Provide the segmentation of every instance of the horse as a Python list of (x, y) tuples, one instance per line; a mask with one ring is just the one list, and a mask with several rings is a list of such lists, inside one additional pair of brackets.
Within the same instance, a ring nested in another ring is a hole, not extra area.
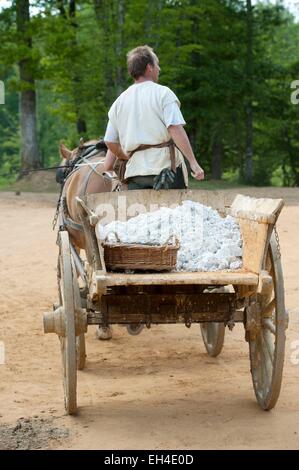
[[(68, 149), (62, 142), (59, 147), (59, 152), (62, 159), (60, 166), (56, 173), (56, 181), (62, 185), (59, 206), (60, 204), (61, 223), (66, 227), (70, 237), (71, 242), (78, 253), (85, 248), (85, 238), (79, 215), (79, 211), (76, 199), (77, 196), (81, 198), (86, 195), (101, 192), (109, 192), (116, 189), (118, 184), (115, 173), (106, 170), (104, 162), (106, 157), (107, 149), (103, 141), (92, 140), (85, 142), (81, 138), (79, 147), (72, 150)], [(109, 339), (113, 336), (111, 327), (103, 328), (98, 327), (97, 332), (98, 339)]]
[[(99, 142), (92, 140), (85, 142), (85, 144), (81, 139), (79, 147), (69, 150), (64, 144), (60, 144), (59, 149), (62, 160), (60, 166), (64, 168), (58, 168), (56, 175), (56, 181), (63, 183), (62, 200), (64, 197), (65, 203), (65, 211), (64, 221), (70, 235), (70, 239), (77, 248), (81, 249), (85, 249), (85, 239), (83, 231), (81, 227), (77, 202), (76, 197), (82, 197), (88, 194), (92, 194), (100, 192), (109, 192), (115, 189), (115, 173), (106, 171), (104, 164), (107, 150), (104, 143)], [(65, 179), (66, 172), (68, 174)], [(67, 171), (65, 172), (65, 166)]]

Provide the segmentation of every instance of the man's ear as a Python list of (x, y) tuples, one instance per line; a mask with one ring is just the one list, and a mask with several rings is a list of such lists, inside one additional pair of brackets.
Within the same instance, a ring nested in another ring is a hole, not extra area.
[(145, 75), (149, 73), (151, 73), (152, 69), (153, 69), (152, 65), (148, 63), (146, 66), (146, 67), (145, 71), (143, 75)]
[(62, 142), (59, 146), (59, 152), (62, 158), (65, 159), (69, 160), (71, 158), (72, 152), (72, 151), (67, 148)]

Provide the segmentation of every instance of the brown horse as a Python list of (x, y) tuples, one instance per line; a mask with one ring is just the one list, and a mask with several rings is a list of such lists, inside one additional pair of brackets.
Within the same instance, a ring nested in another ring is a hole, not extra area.
[(95, 148), (97, 141), (91, 140), (84, 143), (80, 140), (80, 146), (70, 151), (64, 144), (60, 144), (59, 152), (62, 158), (61, 166), (72, 167), (72, 164), (77, 160), (78, 162), (65, 181), (61, 198), (64, 203), (63, 214), (64, 224), (69, 232), (72, 243), (79, 249), (85, 249), (85, 238), (81, 227), (77, 202), (76, 197), (82, 197), (88, 194), (92, 194), (102, 192), (110, 192), (117, 186), (116, 176), (113, 172), (107, 171), (105, 166), (106, 150), (102, 148), (99, 149)]
[[(85, 238), (79, 215), (79, 210), (76, 199), (77, 196), (81, 198), (86, 195), (102, 192), (108, 192), (116, 189), (118, 183), (115, 173), (107, 171), (115, 157), (111, 154), (106, 156), (107, 150), (104, 145), (99, 146), (98, 141), (92, 140), (84, 143), (81, 138), (80, 146), (70, 151), (64, 144), (60, 144), (59, 152), (62, 158), (61, 167), (67, 167), (56, 172), (56, 180), (63, 185), (60, 201), (60, 224), (66, 227), (70, 236), (71, 242), (79, 254), (80, 249), (85, 249)], [(96, 336), (100, 339), (110, 339), (113, 331), (109, 328), (98, 328)], [(69, 174), (65, 177), (66, 171), (70, 170)]]

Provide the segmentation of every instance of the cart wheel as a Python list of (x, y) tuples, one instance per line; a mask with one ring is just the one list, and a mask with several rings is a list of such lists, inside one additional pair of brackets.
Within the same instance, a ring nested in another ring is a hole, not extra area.
[(130, 324), (129, 323), (126, 327), (129, 334), (134, 336), (135, 335), (139, 335), (143, 329), (144, 328), (144, 324), (134, 323)]
[[(80, 335), (76, 337), (76, 358), (77, 370), (83, 370), (85, 366), (86, 360), (86, 354), (85, 335), (86, 334), (82, 333)], [(82, 303), (80, 294), (80, 290), (78, 281), (77, 276), (73, 276), (73, 285), (75, 305), (75, 309), (80, 308), (82, 308)], [(72, 265), (73, 273), (76, 273), (75, 267), (73, 262), (72, 260)]]
[(76, 396), (77, 374), (76, 370), (77, 366), (76, 355), (75, 317), (74, 274), (73, 275), (68, 233), (62, 230), (59, 234), (59, 242), (60, 250), (58, 263), (59, 267), (58, 272), (58, 277), (60, 304), (63, 308), (65, 313), (65, 337), (60, 336), (62, 359), (65, 409), (68, 414), (74, 414), (77, 410)]
[(83, 333), (76, 337), (76, 357), (77, 369), (82, 371), (85, 367), (86, 359), (86, 357), (85, 334)]
[(265, 305), (261, 313), (262, 318), (260, 331), (254, 335), (249, 334), (249, 340), (251, 371), (254, 389), (257, 400), (262, 409), (269, 410), (274, 407), (278, 399), (281, 387), (285, 346), (285, 331), (287, 324), (287, 314), (285, 309), (283, 276), (281, 263), (275, 238), (272, 236), (266, 258), (264, 269), (266, 269), (273, 279), (273, 288), (270, 294), (262, 300)]
[(225, 326), (223, 323), (209, 322), (199, 324), (201, 325), (201, 331), (206, 350), (209, 356), (214, 357), (218, 356), (221, 352), (223, 347), (224, 342), (225, 330)]

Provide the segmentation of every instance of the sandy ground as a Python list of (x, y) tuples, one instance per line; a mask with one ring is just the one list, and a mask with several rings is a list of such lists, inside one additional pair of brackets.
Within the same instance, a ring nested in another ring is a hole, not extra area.
[[(5, 363), (0, 366), (0, 448), (16, 448), (121, 449), (299, 449), (299, 365), (290, 359), (299, 359), (299, 251), (298, 247), (299, 219), (299, 189), (251, 189), (251, 194), (286, 198), (287, 205), (280, 216), (278, 227), (281, 243), (286, 292), (286, 303), (290, 316), (282, 391), (276, 408), (270, 412), (263, 412), (256, 404), (251, 381), (247, 346), (242, 325), (237, 325), (232, 333), (227, 331), (224, 350), (218, 359), (209, 358), (205, 352), (198, 324), (188, 330), (182, 325), (152, 327), (136, 337), (129, 336), (123, 328), (115, 327), (113, 340), (101, 343), (94, 339), (95, 327), (89, 327), (87, 338), (87, 369), (78, 373), (78, 401), (80, 408), (78, 416), (69, 418), (64, 413), (58, 337), (43, 334), (42, 315), (57, 299), (55, 270), (57, 251), (55, 243), (56, 235), (51, 228), (56, 195), (0, 193), (0, 264), (0, 339), (5, 345)], [(43, 429), (42, 440), (37, 437)], [(297, 354), (293, 348), (297, 340)], [(9, 442), (8, 432), (13, 436)]]

